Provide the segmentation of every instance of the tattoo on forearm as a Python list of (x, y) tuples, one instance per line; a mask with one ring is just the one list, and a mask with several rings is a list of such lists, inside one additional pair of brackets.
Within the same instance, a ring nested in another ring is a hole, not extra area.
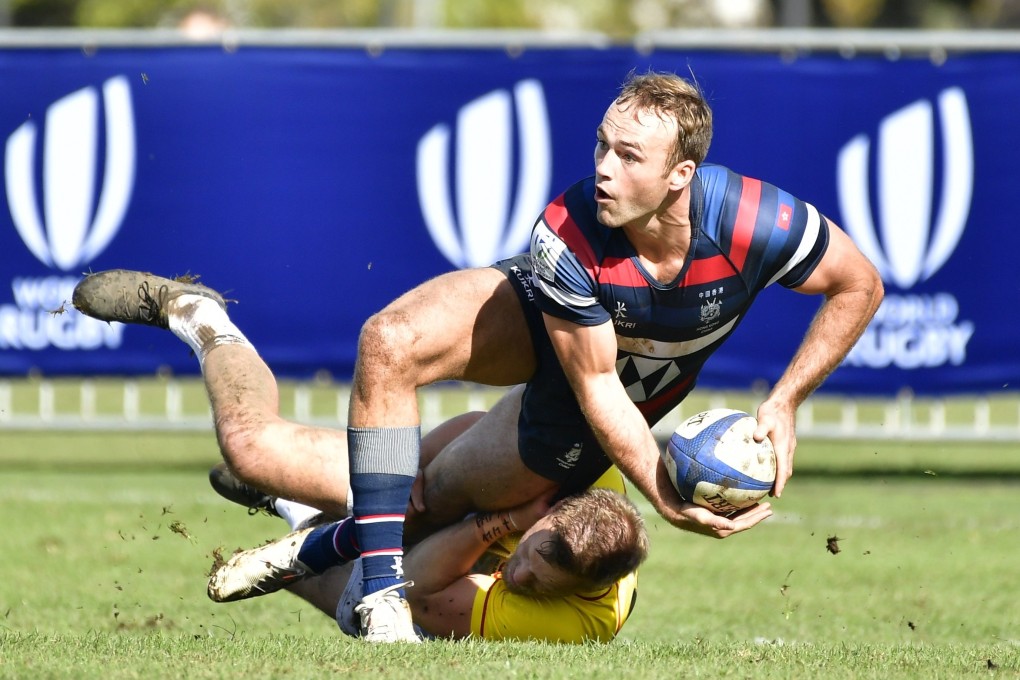
[(475, 523), (480, 532), (481, 539), (487, 543), (492, 543), (515, 531), (516, 525), (509, 513), (480, 513), (475, 516)]

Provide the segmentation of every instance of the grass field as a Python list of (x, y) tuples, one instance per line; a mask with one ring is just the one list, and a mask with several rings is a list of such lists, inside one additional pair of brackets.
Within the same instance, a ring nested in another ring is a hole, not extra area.
[[(1020, 676), (1017, 534), (1020, 529), (1020, 454), (1009, 444), (802, 441), (797, 472), (771, 520), (747, 533), (720, 542), (669, 529), (645, 505), (653, 551), (642, 572), (637, 608), (620, 639), (608, 646), (557, 647), (552, 645), (430, 642), (420, 647), (376, 648), (340, 637), (332, 620), (285, 594), (220, 606), (205, 599), (204, 584), (214, 548), (249, 547), (283, 531), (280, 520), (252, 516), (220, 500), (207, 486), (206, 471), (218, 458), (212, 433), (62, 433), (0, 431), (0, 497), (5, 525), (0, 540), (0, 677), (207, 678), (344, 677), (471, 678), (678, 678), (935, 678)], [(838, 538), (839, 554), (828, 551), (829, 537)]]

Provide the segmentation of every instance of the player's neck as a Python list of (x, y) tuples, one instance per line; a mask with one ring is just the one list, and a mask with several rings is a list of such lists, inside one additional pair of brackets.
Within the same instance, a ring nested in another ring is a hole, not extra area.
[(692, 231), (689, 213), (689, 191), (685, 190), (670, 203), (644, 221), (625, 225), (623, 229), (646, 270), (662, 283), (670, 283), (679, 274), (690, 248)]

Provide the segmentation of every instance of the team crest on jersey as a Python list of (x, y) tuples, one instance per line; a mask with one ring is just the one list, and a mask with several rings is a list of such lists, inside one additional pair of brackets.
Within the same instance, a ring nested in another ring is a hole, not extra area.
[(702, 323), (709, 323), (718, 319), (721, 315), (721, 305), (716, 297), (711, 300), (706, 301), (701, 305), (700, 316)]
[(719, 287), (699, 293), (699, 297), (702, 301), (700, 312), (700, 320), (703, 328), (712, 325), (721, 318), (721, 304), (719, 301), (718, 296), (723, 293), (723, 288)]

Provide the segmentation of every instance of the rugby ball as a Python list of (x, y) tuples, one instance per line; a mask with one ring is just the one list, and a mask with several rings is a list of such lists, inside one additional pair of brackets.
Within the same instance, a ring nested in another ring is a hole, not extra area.
[(776, 459), (772, 444), (768, 438), (761, 442), (755, 442), (752, 435), (757, 425), (756, 419), (747, 413), (731, 409), (712, 409), (692, 416), (679, 425), (671, 436), (662, 457), (674, 487), (685, 500), (708, 508), (719, 514), (725, 515), (753, 505), (769, 493), (776, 477)]

